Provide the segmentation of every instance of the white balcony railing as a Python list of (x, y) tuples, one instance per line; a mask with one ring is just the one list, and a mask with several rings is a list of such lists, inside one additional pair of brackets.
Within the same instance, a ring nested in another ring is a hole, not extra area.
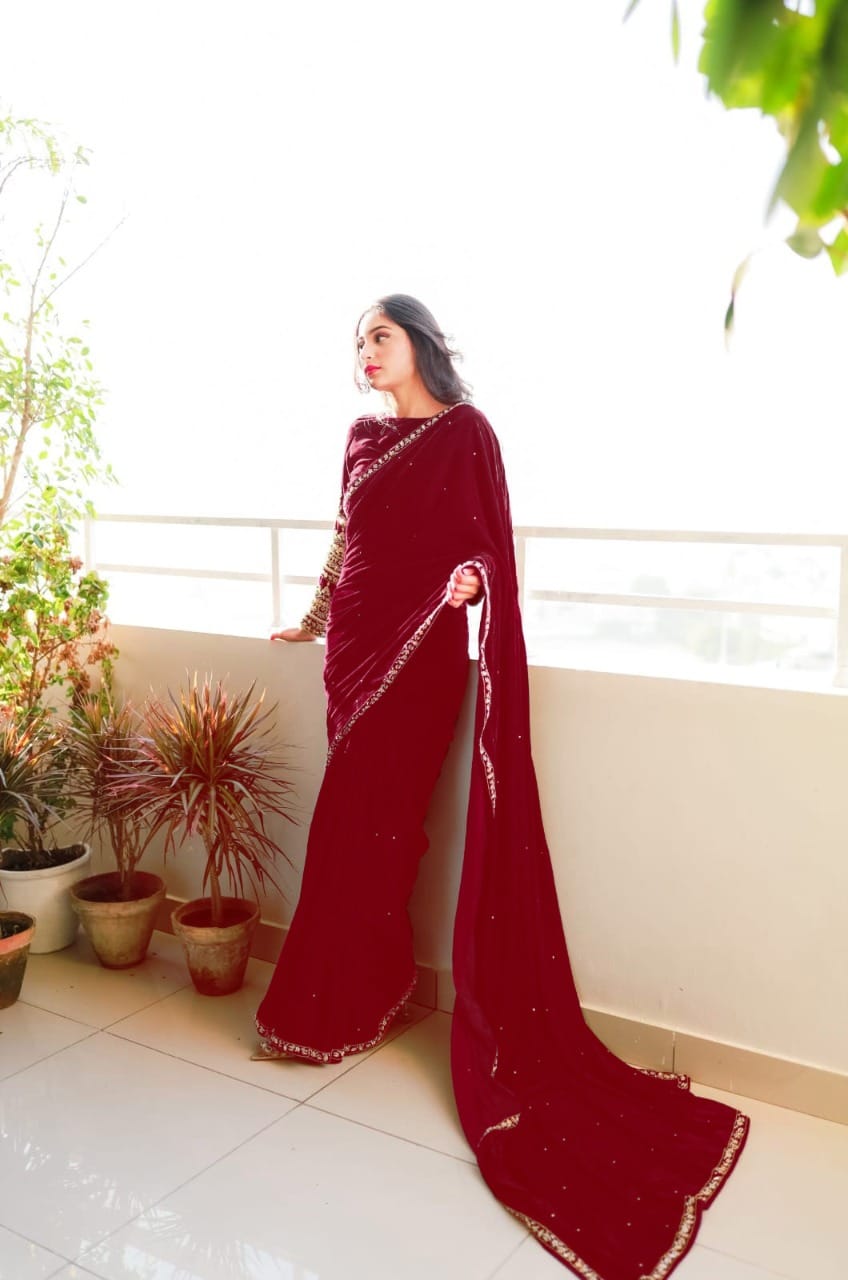
[[(581, 606), (595, 618), (617, 616), (616, 611), (639, 610), (674, 611), (679, 615), (795, 620), (826, 626), (829, 637), (826, 656), (827, 678), (833, 685), (848, 686), (848, 535), (516, 526), (515, 537), (521, 605), (528, 631), (550, 606)], [(241, 517), (105, 514), (86, 524), (86, 563), (107, 576), (134, 575), (258, 584), (267, 589), (267, 621), (278, 627), (282, 618), (300, 616), (285, 605), (289, 589), (313, 587), (321, 555), (309, 554), (311, 572), (291, 573), (285, 538), (331, 530), (330, 521)], [(748, 549), (758, 549), (767, 559), (768, 574), (752, 585), (750, 573), (744, 582), (736, 584), (728, 571), (707, 589), (674, 591), (662, 576), (632, 572), (643, 556), (646, 566), (656, 548), (650, 544), (662, 545), (663, 554), (676, 562), (678, 579), (685, 582), (694, 557), (711, 547), (724, 547), (738, 559)], [(257, 566), (254, 546), (252, 570), (219, 564), (181, 563), (176, 541), (179, 528), (213, 531), (251, 530), (265, 543)], [(149, 532), (166, 525), (174, 531), (170, 546), (152, 564), (139, 561), (135, 549), (143, 540), (133, 539), (132, 557), (109, 555), (109, 531), (125, 525), (145, 526)], [(767, 577), (785, 585), (790, 578), (796, 599), (763, 599)], [(621, 590), (615, 581), (617, 559), (630, 561), (622, 572), (642, 585)], [(578, 546), (595, 548), (593, 553), (575, 574), (573, 550)], [(787, 575), (780, 572), (781, 559), (795, 556), (795, 570)], [(550, 638), (557, 624), (546, 625)], [(573, 572), (583, 585), (568, 578)]]

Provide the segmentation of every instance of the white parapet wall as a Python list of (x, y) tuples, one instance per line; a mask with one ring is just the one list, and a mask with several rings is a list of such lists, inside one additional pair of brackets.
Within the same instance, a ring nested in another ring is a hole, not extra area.
[[(584, 1005), (632, 1026), (666, 1029), (688, 1043), (739, 1047), (780, 1063), (806, 1065), (848, 1077), (848, 699), (840, 693), (806, 693), (536, 667), (531, 669), (533, 749), (546, 825), (574, 971)], [(188, 671), (211, 672), (241, 689), (254, 680), (277, 707), (277, 728), (291, 762), (299, 826), (276, 829), (294, 867), (280, 866), (287, 902), (272, 894), (263, 904), (265, 920), (285, 925), (291, 915), (326, 747), (321, 644), (287, 646), (257, 639), (116, 626), (118, 684), (136, 700), (184, 682)], [(471, 668), (466, 706), (428, 818), (431, 843), (411, 905), (420, 965), (449, 972), (453, 912), (460, 873), (476, 667)], [(187, 898), (199, 892), (202, 857), (190, 847), (167, 864), (169, 894)]]
[(534, 753), (564, 919), (583, 999), (592, 1006), (767, 1053), (848, 1073), (848, 702), (842, 694), (817, 694), (537, 668), (532, 673)]

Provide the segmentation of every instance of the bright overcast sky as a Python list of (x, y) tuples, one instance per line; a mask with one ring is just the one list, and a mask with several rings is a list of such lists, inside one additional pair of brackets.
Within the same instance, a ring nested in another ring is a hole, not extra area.
[(517, 522), (695, 528), (842, 529), (848, 526), (846, 409), (838, 374), (848, 338), (848, 283), (773, 246), (758, 254), (741, 296), (738, 338), (728, 356), (721, 324), (733, 270), (749, 250), (776, 243), (781, 225), (765, 229), (762, 216), (781, 150), (770, 124), (706, 104), (694, 61), (701, 3), (683, 3), (684, 55), (680, 69), (671, 62), (667, 0), (645, 0), (624, 28), (623, 1), (526, 0), (520, 7), (495, 0), (398, 0), (378, 6), (274, 0), (121, 0), (29, 0), (4, 11), (0, 93), (15, 113), (50, 120), (94, 150), (87, 211), (93, 236), (126, 212), (127, 221), (69, 291), (65, 305), (91, 315), (97, 371), (110, 390), (100, 433), (125, 486), (99, 501), (107, 509), (332, 517), (346, 426), (366, 405), (351, 387), (352, 328), (361, 309), (382, 292), (403, 291), (420, 295), (465, 351), (464, 372), (504, 444)]

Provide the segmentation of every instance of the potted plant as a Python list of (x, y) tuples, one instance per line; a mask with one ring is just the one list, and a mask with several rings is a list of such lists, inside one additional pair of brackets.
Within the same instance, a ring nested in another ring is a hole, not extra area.
[(15, 1003), (20, 993), (35, 926), (33, 917), (25, 913), (13, 911), (0, 911), (0, 1009), (6, 1008)]
[[(78, 841), (61, 847), (45, 843), (49, 828), (71, 808), (67, 792), (69, 775), (60, 732), (44, 714), (31, 717), (23, 726), (8, 718), (0, 722), (0, 889), (6, 908), (35, 917), (39, 923), (38, 934), (30, 946), (33, 954), (60, 950), (73, 942), (77, 932), (77, 919), (70, 905), (69, 886), (84, 875), (90, 856), (90, 847)], [(17, 846), (7, 846), (8, 841), (17, 838)]]
[[(65, 692), (70, 710), (90, 693), (93, 673), (107, 690), (115, 651), (102, 610), (108, 587), (96, 574), (83, 572), (82, 562), (71, 553), (69, 530), (54, 520), (43, 519), (5, 538), (6, 553), (0, 556), (0, 881), (7, 905), (36, 916), (40, 925), (31, 949), (35, 954), (68, 947), (77, 935), (78, 921), (70, 905), (69, 886), (85, 875), (91, 849), (78, 839), (58, 846), (51, 829), (74, 810), (71, 751), (63, 734), (57, 696)], [(5, 848), (14, 839), (17, 848)]]
[[(209, 895), (179, 905), (172, 914), (174, 929), (185, 946), (189, 968), (196, 989), (203, 994), (222, 995), (237, 990), (243, 982), (252, 936), (259, 918), (258, 904), (245, 896), (246, 882), (257, 894), (267, 882), (277, 888), (271, 869), (274, 857), (282, 852), (265, 829), (268, 814), (293, 821), (287, 798), (292, 786), (281, 774), (283, 763), (271, 738), (269, 719), (274, 709), (264, 709), (264, 695), (254, 696), (254, 684), (244, 693), (232, 695), (208, 676), (199, 684), (196, 674), (187, 689), (163, 699), (151, 698), (144, 707), (145, 735), (137, 740), (133, 764), (110, 784), (110, 794), (129, 816), (146, 825), (145, 847), (156, 835), (163, 835), (166, 857), (195, 834), (202, 841), (205, 857), (202, 887)], [(226, 896), (221, 889), (226, 882), (233, 892)]]
[(86, 495), (94, 480), (111, 478), (111, 469), (103, 466), (94, 427), (103, 392), (94, 375), (85, 329), (70, 329), (56, 308), (56, 295), (101, 246), (74, 243), (74, 223), (86, 201), (78, 185), (89, 161), (85, 150), (69, 145), (39, 121), (2, 112), (0, 116), (0, 183), (4, 209), (18, 210), (12, 219), (22, 234), (5, 238), (0, 251), (0, 669), (0, 771), (0, 848), (16, 837), (21, 848), (0, 853), (0, 905), (14, 904), (39, 920), (32, 951), (50, 951), (67, 945), (77, 933), (77, 920), (70, 907), (67, 882), (84, 874), (89, 852), (81, 843), (56, 850), (46, 838), (47, 829), (72, 810), (67, 752), (51, 723), (64, 688), (74, 700), (89, 686), (94, 667), (107, 674), (114, 652), (105, 629), (106, 582), (86, 571), (70, 547), (83, 517), (93, 511)]
[(159, 875), (136, 868), (144, 849), (140, 824), (127, 810), (126, 791), (112, 785), (128, 770), (132, 771), (136, 753), (137, 718), (129, 702), (115, 703), (106, 693), (90, 698), (74, 710), (64, 732), (71, 756), (76, 810), (87, 822), (87, 839), (99, 837), (102, 846), (109, 845), (118, 869), (79, 879), (70, 889), (71, 904), (80, 921), (101, 964), (109, 968), (126, 968), (141, 963), (146, 956), (159, 905), (165, 895), (165, 883)]

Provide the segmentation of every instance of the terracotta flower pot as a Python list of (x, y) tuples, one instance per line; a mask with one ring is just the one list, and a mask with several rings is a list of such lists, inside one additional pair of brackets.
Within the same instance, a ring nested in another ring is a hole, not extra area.
[(35, 918), (26, 913), (13, 911), (0, 911), (0, 1009), (8, 1007), (15, 1003), (20, 993), (31, 943), (35, 927)]
[(255, 903), (239, 897), (223, 897), (225, 924), (221, 927), (211, 925), (211, 902), (207, 898), (193, 900), (178, 906), (172, 914), (173, 928), (185, 947), (189, 970), (195, 987), (199, 993), (206, 995), (224, 995), (238, 990), (243, 982), (253, 935), (259, 919), (259, 906)]
[(120, 896), (120, 876), (116, 871), (87, 877), (73, 885), (70, 892), (71, 904), (83, 927), (101, 964), (105, 967), (118, 969), (131, 967), (143, 962), (149, 945), (159, 904), (165, 896), (165, 882), (157, 875), (137, 870), (133, 875), (131, 897), (124, 901)]

